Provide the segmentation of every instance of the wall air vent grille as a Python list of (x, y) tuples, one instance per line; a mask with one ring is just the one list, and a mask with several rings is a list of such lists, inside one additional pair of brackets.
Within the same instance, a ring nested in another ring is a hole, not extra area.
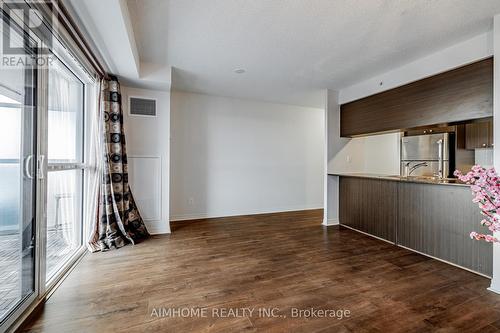
[(156, 115), (156, 100), (152, 99), (140, 98), (134, 97), (130, 97), (130, 104), (129, 102), (130, 110), (130, 115), (144, 116), (148, 116), (155, 117)]

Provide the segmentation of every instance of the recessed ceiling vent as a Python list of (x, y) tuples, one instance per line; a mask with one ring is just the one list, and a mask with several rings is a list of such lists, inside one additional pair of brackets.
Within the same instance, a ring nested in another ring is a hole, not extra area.
[(130, 115), (143, 116), (147, 116), (156, 117), (156, 100), (154, 99), (150, 99), (134, 97), (130, 97), (129, 103), (130, 109)]

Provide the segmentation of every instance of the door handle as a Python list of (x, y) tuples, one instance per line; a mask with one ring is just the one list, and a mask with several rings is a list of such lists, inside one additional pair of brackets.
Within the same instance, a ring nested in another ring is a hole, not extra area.
[(439, 178), (444, 178), (444, 145), (443, 147), (444, 142), (443, 139), (439, 139), (437, 142), (438, 146), (438, 160), (439, 158), (438, 165), (438, 170)]
[(37, 175), (38, 179), (44, 179), (45, 177), (45, 172), (44, 174), (45, 166), (45, 155), (39, 155), (37, 161)]
[(31, 170), (32, 169), (31, 165), (32, 166), (33, 155), (29, 155), (25, 158), (24, 163), (24, 170), (25, 176), (29, 179), (33, 179), (34, 177), (34, 176)]

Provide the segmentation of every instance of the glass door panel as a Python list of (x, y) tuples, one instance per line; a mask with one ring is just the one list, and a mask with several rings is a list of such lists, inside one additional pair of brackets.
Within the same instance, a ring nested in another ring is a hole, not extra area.
[[(15, 66), (11, 67), (4, 66), (0, 68), (0, 327), (16, 309), (20, 308), (28, 298), (35, 295), (35, 244), (36, 170), (37, 153), (36, 138), (36, 108), (34, 96), (36, 96), (36, 80), (35, 69), (30, 67)], [(19, 40), (24, 40), (11, 30), (9, 38)], [(24, 53), (29, 57), (33, 56), (27, 47)]]
[(83, 110), (84, 84), (58, 59), (49, 65), (48, 78), (48, 155), (47, 229), (46, 259), (46, 281), (50, 284), (52, 279), (65, 268), (68, 261), (82, 246), (83, 158)]
[(82, 220), (81, 216), (82, 208), (82, 170), (66, 170), (49, 172), (48, 175), (47, 237), (46, 268), (47, 281), (63, 268), (68, 258), (80, 248), (82, 236), (81, 231)]
[(83, 159), (83, 101), (84, 85), (61, 61), (54, 58), (54, 61), (49, 65), (48, 102), (48, 158), (51, 165), (58, 163), (68, 164), (73, 163), (82, 163)]

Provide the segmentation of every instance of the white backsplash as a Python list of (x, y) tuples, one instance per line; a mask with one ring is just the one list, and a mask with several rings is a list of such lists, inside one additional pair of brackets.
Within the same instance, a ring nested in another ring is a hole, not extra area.
[(487, 168), (493, 167), (493, 149), (491, 148), (486, 148), (484, 149), (475, 149), (475, 164)]

